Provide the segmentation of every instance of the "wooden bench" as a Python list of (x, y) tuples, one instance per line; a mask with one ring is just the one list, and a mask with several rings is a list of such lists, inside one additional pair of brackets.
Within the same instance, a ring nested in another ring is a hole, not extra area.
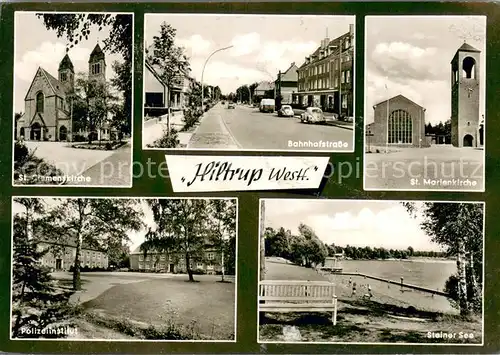
[(335, 326), (337, 322), (337, 297), (335, 294), (335, 285), (327, 281), (298, 281), (264, 280), (259, 283), (259, 312), (267, 312), (272, 313), (279, 312), (283, 313), (288, 312), (332, 312), (332, 322)]

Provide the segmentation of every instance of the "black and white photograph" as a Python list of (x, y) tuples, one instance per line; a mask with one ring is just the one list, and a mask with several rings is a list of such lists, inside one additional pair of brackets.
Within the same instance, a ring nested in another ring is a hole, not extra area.
[(16, 11), (14, 18), (14, 74), (13, 185), (124, 187), (132, 187), (132, 129), (133, 55), (133, 13), (100, 13), (24, 12)]
[(365, 124), (364, 185), (365, 190), (383, 190), (418, 191), (435, 190), (484, 192), (486, 67), (486, 16), (367, 16), (365, 20), (365, 97), (364, 120)]
[(143, 111), (142, 149), (220, 150), (225, 151), (299, 151), (354, 152), (354, 98), (355, 16), (335, 16), (317, 15), (311, 16), (207, 14), (146, 14), (144, 26)]
[(483, 300), (484, 286), (484, 224), (485, 204), (481, 202), (447, 202), (374, 200), (260, 199), (260, 241), (258, 301), (258, 343), (375, 344), (411, 344), (482, 345), (484, 326)]
[(12, 217), (11, 340), (128, 341), (141, 341), (236, 342), (237, 199), (228, 198), (87, 198), (65, 197), (14, 197), (12, 201)]

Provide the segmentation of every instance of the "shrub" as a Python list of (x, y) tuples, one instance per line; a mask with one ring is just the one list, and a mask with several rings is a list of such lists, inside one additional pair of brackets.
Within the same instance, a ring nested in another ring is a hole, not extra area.
[(148, 147), (163, 148), (176, 148), (179, 144), (180, 142), (178, 138), (178, 133), (175, 129), (171, 129), (170, 134), (169, 134), (165, 131), (163, 136), (157, 140), (151, 145), (148, 145)]
[(73, 140), (75, 142), (82, 142), (86, 141), (86, 139), (83, 135), (79, 134), (75, 134), (77, 135), (74, 135)]
[(201, 269), (196, 269), (192, 270), (192, 273), (195, 275), (202, 275), (206, 274), (205, 270)]
[(20, 164), (21, 165), (25, 163), (28, 159), (29, 155), (29, 151), (26, 145), (20, 142), (16, 142), (14, 148), (14, 160)]
[(105, 145), (106, 150), (111, 150), (113, 149), (113, 145), (109, 142), (108, 141)]
[(185, 131), (194, 126), (198, 122), (201, 115), (201, 113), (197, 110), (186, 110), (184, 114), (184, 120), (183, 118), (184, 124), (183, 131)]

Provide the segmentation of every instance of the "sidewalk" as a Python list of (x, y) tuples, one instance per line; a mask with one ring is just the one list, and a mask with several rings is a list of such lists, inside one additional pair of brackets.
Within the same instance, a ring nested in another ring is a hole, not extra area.
[[(143, 124), (142, 141), (143, 148), (153, 144), (154, 142), (162, 137), (167, 129), (168, 115), (164, 115), (156, 118), (145, 119)], [(179, 131), (184, 127), (184, 115), (182, 111), (173, 111), (171, 117), (170, 124), (170, 128)]]
[(187, 149), (225, 149), (229, 150), (234, 149), (239, 149), (239, 146), (227, 128), (218, 110), (223, 109), (219, 106), (216, 106), (203, 114), (200, 119), (200, 123), (187, 145)]

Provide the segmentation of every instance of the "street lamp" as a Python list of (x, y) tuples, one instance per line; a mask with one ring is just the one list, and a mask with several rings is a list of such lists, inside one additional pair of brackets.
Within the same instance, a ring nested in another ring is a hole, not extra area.
[(218, 52), (234, 47), (232, 45), (230, 46), (224, 47), (216, 50), (209, 55), (205, 62), (202, 70), (201, 79), (201, 108), (203, 113), (204, 111), (204, 101), (203, 103), (204, 97), (204, 90), (203, 79), (205, 68), (209, 60), (212, 56)]

